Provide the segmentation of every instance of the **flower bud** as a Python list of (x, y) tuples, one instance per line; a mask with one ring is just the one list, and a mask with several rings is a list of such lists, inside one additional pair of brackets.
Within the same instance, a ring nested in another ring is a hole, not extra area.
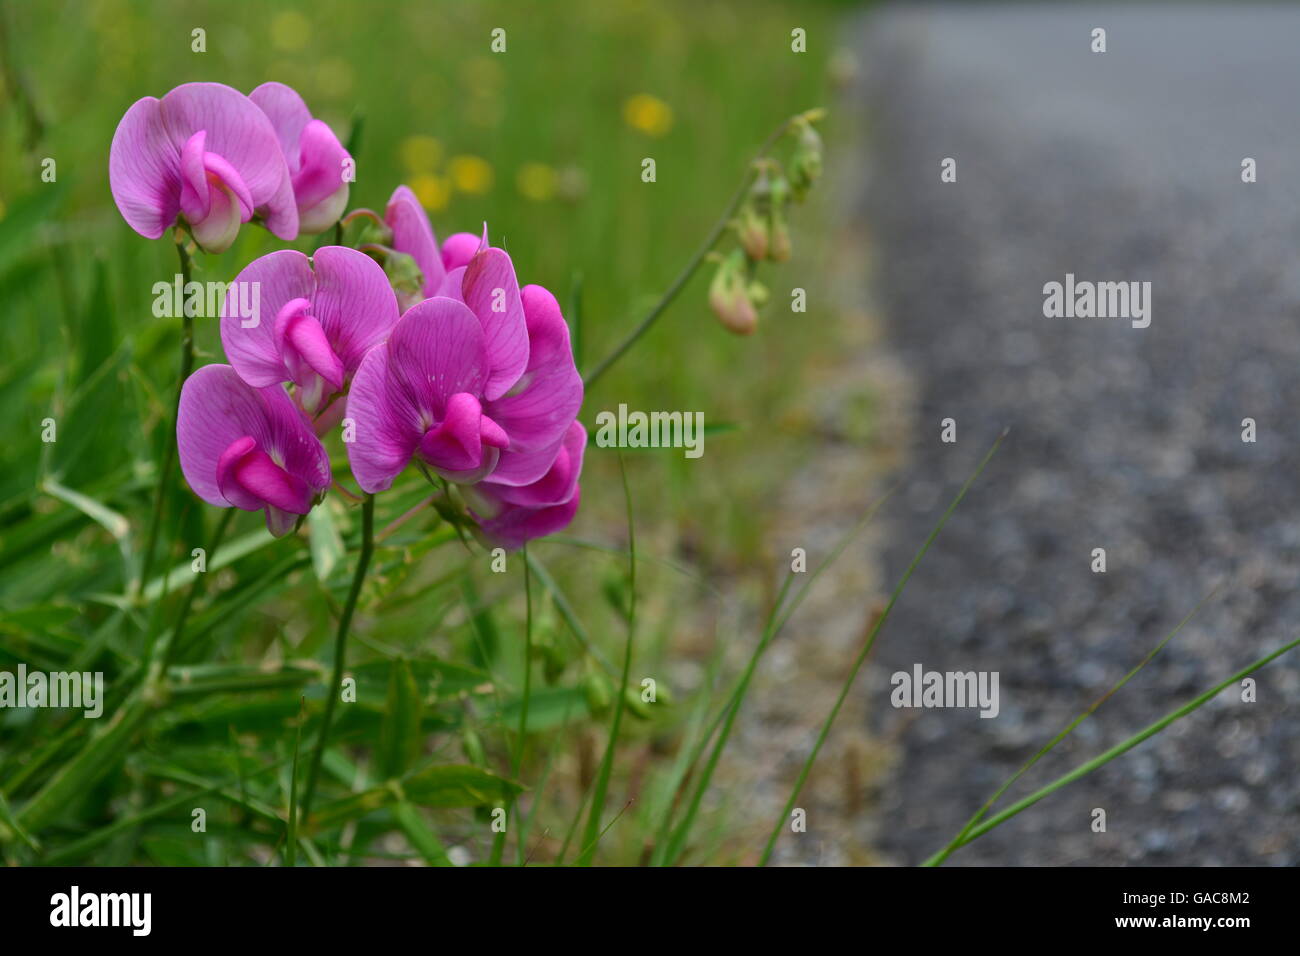
[(789, 181), (779, 175), (773, 183), (769, 219), (769, 228), (770, 242), (767, 256), (772, 262), (787, 262), (791, 255), (791, 241), (784, 210), (790, 198), (791, 188)]
[(383, 262), (384, 270), (397, 297), (400, 311), (404, 312), (413, 305), (424, 299), (423, 291), (424, 279), (423, 274), (413, 256), (404, 252), (390, 251)]
[(806, 120), (800, 122), (800, 132), (791, 162), (792, 184), (794, 198), (801, 203), (806, 196), (807, 192), (822, 173), (823, 165), (823, 153), (821, 137)]
[(747, 202), (741, 212), (736, 227), (740, 242), (750, 260), (759, 261), (767, 257), (769, 250), (768, 223), (758, 212), (752, 202)]
[(732, 252), (719, 266), (710, 286), (709, 297), (710, 306), (721, 322), (730, 330), (738, 334), (752, 334), (757, 324), (757, 315), (750, 297), (744, 272), (745, 258), (741, 250), (737, 249)]
[(589, 664), (588, 668), (582, 682), (582, 686), (588, 709), (592, 716), (598, 718), (605, 716), (609, 712), (612, 702), (612, 690), (609, 682), (597, 667)]

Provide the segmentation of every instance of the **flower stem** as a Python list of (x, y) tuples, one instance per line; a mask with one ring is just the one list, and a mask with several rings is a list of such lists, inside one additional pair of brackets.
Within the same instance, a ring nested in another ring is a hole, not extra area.
[(137, 593), (149, 579), (152, 570), (158, 535), (161, 527), (166, 491), (175, 467), (176, 455), (175, 424), (182, 389), (193, 368), (193, 317), (189, 315), (184, 303), (184, 291), (191, 279), (191, 261), (182, 235), (178, 230), (175, 235), (182, 277), (182, 333), (180, 367), (173, 408), (173, 426), (165, 441), (163, 462), (156, 489), (152, 515), (142, 558), (142, 569), (136, 584)]
[(588, 389), (644, 335), (688, 283), (730, 224), (755, 175), (754, 167), (805, 113), (785, 120), (764, 142), (750, 164), (744, 177), (706, 238), (681, 272), (646, 316), (619, 345), (584, 376), (584, 387)]
[(340, 620), (335, 643), (334, 662), (331, 682), (327, 689), (325, 708), (321, 729), (311, 761), (301, 806), (300, 824), (305, 825), (309, 818), (313, 798), (339, 695), (345, 661), (347, 637), (355, 608), (373, 551), (374, 497), (367, 494), (362, 507), (362, 543), (353, 580)]

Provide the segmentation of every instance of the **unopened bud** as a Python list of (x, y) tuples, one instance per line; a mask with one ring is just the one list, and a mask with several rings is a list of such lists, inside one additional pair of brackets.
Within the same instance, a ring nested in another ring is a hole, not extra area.
[(582, 682), (582, 686), (589, 712), (594, 717), (602, 717), (608, 713), (612, 702), (612, 690), (609, 682), (595, 666), (589, 666)]
[(759, 261), (767, 257), (769, 249), (768, 224), (751, 203), (747, 202), (741, 212), (736, 227), (740, 242), (746, 254), (751, 260)]
[(808, 121), (801, 121), (798, 139), (791, 162), (791, 182), (795, 199), (802, 202), (810, 188), (821, 175), (823, 167), (823, 151), (821, 138)]
[(710, 306), (718, 318), (729, 330), (738, 334), (752, 334), (757, 324), (757, 314), (749, 295), (744, 271), (745, 261), (744, 254), (738, 249), (732, 252), (719, 266), (710, 286), (709, 295)]

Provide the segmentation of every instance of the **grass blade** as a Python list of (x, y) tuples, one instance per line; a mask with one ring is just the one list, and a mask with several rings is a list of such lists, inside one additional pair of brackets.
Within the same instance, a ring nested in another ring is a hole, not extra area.
[(963, 485), (917, 553), (894, 589), (884, 609), (874, 623), (843, 684), (836, 701), (822, 726), (812, 750), (801, 769), (789, 798), (770, 835), (758, 864), (764, 867), (770, 858), (777, 840), (847, 696), (875, 642), (877, 635), (887, 619), (906, 585), (942, 529), (999, 448), (1008, 433), (1004, 430)]

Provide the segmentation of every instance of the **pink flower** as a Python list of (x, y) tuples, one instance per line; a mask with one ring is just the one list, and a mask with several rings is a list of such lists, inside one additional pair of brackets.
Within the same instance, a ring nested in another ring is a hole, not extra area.
[(573, 421), (551, 466), (541, 478), (528, 485), (514, 486), (488, 479), (463, 491), (471, 512), (489, 543), (514, 550), (530, 540), (552, 534), (566, 527), (576, 514), (580, 500), (579, 481), (588, 434), (579, 422)]
[(265, 510), (268, 529), (277, 537), (285, 534), (320, 500), (332, 479), (327, 452), (282, 387), (253, 388), (244, 382), (230, 365), (208, 365), (194, 372), (183, 385), (177, 419), (177, 437), (180, 464), (188, 484), (201, 499), (218, 507), (235, 507), (249, 511)]
[(297, 237), (299, 224), (289, 172), (270, 121), (246, 96), (227, 86), (215, 83), (188, 83), (174, 88), (161, 99), (146, 97), (133, 104), (119, 123), (111, 145), (109, 163), (110, 186), (114, 200), (130, 227), (147, 238), (158, 239), (182, 215), (198, 243), (209, 252), (222, 252), (233, 243), (240, 225), (259, 215), (273, 234), (288, 241)]
[(311, 260), (299, 251), (283, 250), (258, 258), (239, 273), (227, 296), (241, 295), (240, 284), (257, 283), (259, 315), (245, 320), (233, 306), (223, 309), (221, 335), (227, 358), (242, 379), (256, 389), (292, 381), (296, 385), (294, 399), (308, 416), (319, 414), (330, 398), (343, 391), (369, 349), (386, 339), (398, 318), (397, 301), (382, 269), (373, 259), (355, 250), (334, 245), (317, 249)]
[[(391, 232), (391, 246), (394, 251), (411, 256), (421, 274), (421, 291), (424, 299), (440, 293), (449, 270), (466, 266), (484, 243), (480, 237), (470, 233), (458, 233), (450, 236), (440, 249), (432, 226), (425, 210), (411, 189), (402, 184), (394, 191), (385, 209), (384, 221)], [(403, 311), (420, 300), (420, 296), (407, 297), (398, 295)]]
[(353, 381), (347, 412), (357, 427), (348, 452), (353, 473), (361, 487), (371, 493), (387, 489), (415, 456), (449, 480), (470, 484), (488, 477), (515, 488), (536, 482), (550, 470), (582, 402), (582, 383), (574, 365), (566, 323), (553, 296), (541, 286), (518, 287), (510, 259), (501, 249), (481, 248), (467, 262), (446, 274), (439, 294), (413, 306), (400, 318), (388, 341), (367, 354)]
[(313, 119), (301, 96), (289, 86), (275, 82), (267, 82), (253, 90), (248, 97), (270, 119), (287, 163), (302, 233), (311, 234), (322, 232), (335, 224), (344, 212), (348, 203), (350, 174), (345, 179), (345, 172), (352, 169), (352, 159), (329, 126), (321, 120)]

